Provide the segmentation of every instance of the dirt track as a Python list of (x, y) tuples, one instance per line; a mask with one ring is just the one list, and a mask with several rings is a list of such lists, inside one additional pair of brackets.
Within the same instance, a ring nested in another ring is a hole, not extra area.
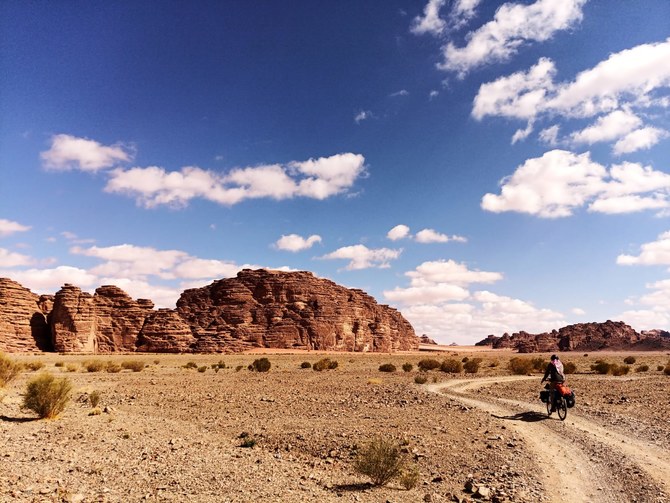
[[(656, 446), (633, 436), (611, 431), (580, 415), (577, 408), (569, 409), (568, 416), (564, 422), (559, 421), (555, 414), (548, 418), (545, 405), (539, 402), (530, 404), (526, 402), (502, 398), (477, 399), (469, 391), (495, 385), (501, 382), (507, 383), (538, 378), (525, 376), (510, 376), (473, 379), (462, 379), (430, 385), (429, 389), (455, 398), (464, 404), (487, 412), (500, 420), (510, 420), (513, 429), (526, 440), (526, 444), (532, 451), (543, 471), (543, 481), (551, 501), (559, 502), (572, 501), (640, 501), (666, 501), (670, 492), (670, 465), (667, 454)], [(636, 474), (633, 481), (627, 475), (631, 473)]]

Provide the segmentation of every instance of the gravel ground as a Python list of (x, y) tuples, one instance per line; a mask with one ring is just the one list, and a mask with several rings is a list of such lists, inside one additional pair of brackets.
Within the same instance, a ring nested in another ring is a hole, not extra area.
[[(365, 355), (330, 354), (340, 365), (334, 370), (319, 372), (300, 368), (301, 361), (316, 362), (324, 354), (268, 354), (273, 369), (266, 373), (249, 372), (246, 367), (260, 355), (161, 355), (96, 357), (105, 361), (143, 360), (148, 365), (142, 372), (85, 372), (80, 363), (94, 357), (49, 355), (15, 357), (21, 362), (45, 362), (45, 370), (72, 380), (75, 389), (72, 402), (57, 420), (36, 420), (32, 413), (20, 409), (22, 390), (35, 373), (26, 371), (6, 389), (0, 408), (0, 501), (130, 502), (135, 501), (251, 502), (262, 501), (357, 501), (364, 502), (469, 501), (481, 485), (480, 500), (532, 502), (553, 500), (543, 469), (527, 439), (507, 421), (480, 407), (465, 405), (458, 396), (432, 392), (431, 385), (469, 377), (483, 379), (507, 374), (506, 362), (513, 354), (499, 351), (478, 353), (484, 360), (478, 375), (452, 377), (439, 371), (429, 372), (427, 385), (416, 385), (416, 364), (421, 358), (445, 359), (446, 354)], [(577, 406), (569, 412), (578, 413), (588, 422), (667, 449), (670, 444), (668, 380), (654, 365), (649, 372), (620, 377), (579, 374), (570, 379), (577, 393)], [(372, 487), (367, 478), (355, 472), (353, 462), (361, 447), (377, 436), (401, 445), (408, 466), (420, 472), (417, 486), (407, 490), (396, 479), (385, 487)], [(537, 407), (538, 379), (485, 386), (471, 392), (476, 399), (494, 401), (505, 395)], [(615, 472), (628, 473), (638, 486), (636, 501), (664, 501), (666, 492), (631, 459), (624, 458)], [(595, 466), (604, 462), (597, 443), (588, 433), (572, 432), (573, 441), (585, 446)], [(93, 415), (87, 395), (93, 391), (101, 392), (100, 414)], [(399, 368), (394, 374), (379, 372), (378, 365), (391, 362)], [(209, 368), (204, 372), (182, 368), (189, 361)], [(661, 353), (641, 357), (664, 363), (668, 357)], [(210, 366), (222, 360), (227, 366), (216, 373)], [(405, 361), (415, 365), (410, 373), (399, 369)], [(66, 372), (67, 365), (77, 365), (77, 371)], [(586, 363), (596, 356), (580, 357)]]

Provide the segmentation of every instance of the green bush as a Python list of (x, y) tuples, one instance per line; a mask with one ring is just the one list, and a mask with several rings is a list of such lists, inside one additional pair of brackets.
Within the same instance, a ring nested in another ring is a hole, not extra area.
[(23, 400), (23, 407), (37, 413), (40, 418), (55, 418), (64, 410), (69, 400), (72, 389), (72, 384), (68, 378), (63, 378), (57, 379), (52, 375), (48, 373), (43, 373), (29, 382)]
[(670, 377), (670, 363), (668, 363), (664, 369), (664, 371), (665, 375), (669, 375)]
[(131, 370), (134, 372), (138, 372), (142, 371), (145, 367), (145, 362), (142, 360), (129, 360), (121, 362), (121, 367), (124, 369)]
[(108, 361), (105, 368), (106, 372), (111, 373), (119, 373), (122, 369), (122, 367), (112, 361)]
[(462, 372), (463, 368), (463, 364), (459, 360), (453, 359), (445, 359), (441, 365), (440, 370), (447, 373), (458, 373)]
[(238, 372), (243, 369), (243, 365), (238, 365), (235, 369), (236, 372)]
[(646, 372), (649, 370), (649, 366), (645, 364), (646, 365), (641, 365), (636, 368), (636, 372)]
[(359, 473), (368, 476), (375, 486), (381, 486), (385, 485), (393, 478), (399, 475), (404, 465), (404, 461), (399, 447), (393, 443), (380, 438), (375, 438), (361, 450), (355, 460), (354, 465), (355, 470)]
[(329, 358), (323, 358), (312, 365), (313, 370), (318, 371), (329, 370), (338, 368), (338, 362), (334, 360), (330, 360)]
[(208, 367), (205, 365), (198, 367), (198, 369), (197, 369), (199, 373), (204, 373), (207, 369)]
[(474, 359), (470, 360), (464, 364), (464, 369), (466, 373), (473, 374), (477, 373), (479, 369), (481, 359), (475, 358), (477, 359)]
[(268, 358), (264, 357), (259, 359), (254, 360), (252, 364), (251, 363), (252, 370), (259, 372), (268, 372), (271, 367), (271, 363)]
[(404, 363), (402, 366), (403, 371), (406, 372), (411, 372), (413, 369), (413, 365), (410, 363)]
[(596, 360), (595, 364), (591, 365), (591, 370), (592, 370), (599, 374), (606, 374), (610, 373), (613, 364), (600, 360)]
[(632, 356), (627, 356), (629, 357), (624, 358), (624, 363), (630, 365), (635, 363), (636, 362), (636, 358)]
[(508, 368), (513, 374), (520, 375), (526, 375), (532, 372), (533, 366), (532, 360), (526, 358), (514, 357), (510, 359), (508, 364)]
[(399, 482), (406, 490), (410, 490), (416, 487), (419, 481), (420, 477), (420, 473), (416, 467), (414, 466), (410, 468), (402, 471), (399, 477)]
[(94, 360), (90, 361), (84, 362), (84, 366), (88, 372), (98, 372), (104, 369), (105, 367), (105, 363), (100, 360)]
[(89, 402), (92, 408), (96, 408), (98, 405), (100, 401), (101, 395), (99, 391), (96, 390), (91, 392), (88, 396)]
[(419, 361), (417, 365), (420, 370), (423, 371), (428, 371), (436, 369), (439, 369), (441, 366), (440, 362), (434, 359), (424, 359)]
[(428, 379), (426, 375), (420, 374), (416, 376), (415, 375), (414, 382), (417, 384), (424, 384), (426, 383)]
[(22, 369), (22, 366), (9, 358), (3, 353), (0, 353), (0, 388), (4, 387), (11, 382), (18, 376)]
[(625, 365), (620, 365), (612, 364), (610, 368), (610, 372), (615, 376), (620, 376), (628, 374), (631, 368)]
[(665, 367), (663, 366), (665, 365), (657, 365), (657, 371), (663, 371)]
[(54, 366), (58, 368), (63, 367), (64, 367), (64, 362), (60, 361), (54, 363)]
[(304, 369), (308, 369), (312, 367), (311, 363), (306, 361), (303, 361), (300, 367)]
[(573, 374), (576, 372), (577, 368), (576, 364), (575, 364), (571, 362), (567, 362), (565, 363), (564, 364), (564, 372), (566, 375), (569, 374)]
[(536, 357), (531, 359), (531, 362), (533, 370), (537, 372), (544, 372), (544, 371), (546, 367), (545, 360), (541, 357)]
[(391, 373), (396, 371), (396, 366), (390, 363), (386, 363), (379, 366), (379, 371), (384, 372), (389, 372)]
[(190, 369), (197, 369), (198, 367), (198, 366), (195, 362), (191, 361), (190, 361), (183, 365), (183, 368)]

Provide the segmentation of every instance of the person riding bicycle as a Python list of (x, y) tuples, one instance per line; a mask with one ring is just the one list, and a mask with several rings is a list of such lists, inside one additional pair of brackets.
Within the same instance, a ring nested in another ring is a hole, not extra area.
[(544, 376), (541, 382), (542, 384), (545, 380), (549, 380), (550, 399), (551, 407), (551, 412), (555, 412), (555, 404), (554, 397), (556, 385), (565, 381), (565, 376), (562, 362), (560, 361), (558, 356), (554, 354), (551, 357), (550, 362), (547, 366)]

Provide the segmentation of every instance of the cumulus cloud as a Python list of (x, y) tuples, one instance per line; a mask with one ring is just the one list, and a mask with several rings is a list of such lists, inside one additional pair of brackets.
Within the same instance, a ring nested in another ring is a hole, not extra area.
[(363, 121), (369, 119), (373, 117), (373, 115), (371, 111), (362, 110), (357, 113), (356, 113), (354, 117), (354, 121), (358, 124)]
[(98, 276), (80, 268), (68, 266), (59, 266), (54, 268), (18, 270), (14, 269), (0, 270), (0, 276), (8, 277), (35, 292), (40, 293), (54, 292), (67, 282), (85, 288), (94, 286), (98, 281)]
[(334, 260), (342, 259), (350, 261), (345, 269), (350, 270), (357, 270), (369, 268), (386, 268), (390, 267), (390, 262), (398, 258), (402, 254), (402, 249), (390, 249), (386, 248), (370, 249), (364, 245), (359, 244), (350, 246), (342, 247), (321, 257), (321, 259)]
[(118, 169), (112, 170), (105, 191), (112, 193), (121, 193), (135, 197), (138, 203), (148, 208), (164, 205), (182, 207), (195, 198), (201, 198), (220, 204), (230, 206), (247, 199), (268, 198), (280, 200), (298, 197), (306, 197), (320, 200), (346, 192), (365, 171), (363, 155), (350, 153), (343, 153), (328, 157), (290, 162), (286, 166), (268, 165), (234, 169), (225, 175), (195, 167), (185, 167), (178, 171), (169, 172), (162, 168), (154, 166), (145, 168)]
[(586, 311), (580, 308), (574, 308), (570, 310), (574, 315), (581, 316), (582, 316), (586, 315)]
[(29, 226), (23, 225), (17, 222), (12, 221), (5, 219), (0, 219), (0, 237), (4, 237), (20, 232), (26, 232), (32, 228)]
[(570, 217), (576, 209), (588, 206), (588, 211), (613, 214), (667, 208), (670, 204), (670, 175), (636, 163), (624, 163), (612, 166), (610, 170), (590, 159), (589, 153), (577, 154), (562, 150), (551, 150), (541, 157), (527, 160), (510, 176), (501, 180), (501, 194), (487, 194), (482, 198), (481, 207), (485, 210), (497, 213), (511, 211), (531, 214), (545, 218)]
[[(525, 44), (532, 42), (542, 42), (551, 38), (556, 32), (572, 28), (582, 19), (582, 8), (587, 0), (565, 0), (558, 2), (554, 0), (538, 0), (532, 4), (506, 3), (497, 10), (493, 19), (468, 35), (465, 47), (457, 47), (451, 42), (442, 48), (444, 61), (437, 66), (443, 70), (456, 72), (462, 77), (475, 68), (489, 63), (509, 60)], [(466, 5), (463, 1), (458, 5)], [(435, 26), (435, 21), (429, 26)]]
[(546, 309), (539, 309), (525, 301), (495, 294), (486, 290), (471, 292), (467, 289), (471, 284), (496, 282), (504, 278), (501, 273), (468, 269), (466, 264), (456, 262), (452, 260), (442, 260), (423, 263), (414, 270), (404, 274), (410, 278), (410, 285), (406, 287), (397, 287), (391, 290), (384, 291), (384, 297), (399, 306), (403, 314), (413, 325), (418, 333), (425, 333), (434, 338), (466, 344), (470, 344), (492, 333), (497, 334), (516, 331), (522, 329), (536, 331), (548, 330), (564, 324), (562, 314)]
[(634, 255), (622, 254), (617, 257), (617, 264), (622, 265), (670, 265), (670, 231), (666, 231), (658, 236), (657, 240), (652, 242), (646, 243), (642, 245), (639, 255), (635, 256)]
[(439, 15), (440, 10), (445, 6), (447, 0), (429, 0), (424, 9), (422, 15), (418, 16), (414, 19), (410, 28), (411, 32), (417, 35), (429, 34), (434, 35), (440, 35), (445, 31), (447, 24)]
[[(541, 58), (529, 70), (517, 72), (481, 85), (473, 103), (472, 116), (479, 120), (487, 116), (495, 116), (530, 121), (539, 117), (556, 118), (586, 118), (598, 116), (596, 122), (568, 136), (569, 141), (578, 144), (591, 144), (604, 141), (617, 141), (613, 152), (618, 155), (650, 147), (668, 136), (668, 132), (656, 127), (643, 125), (641, 118), (632, 110), (656, 107), (667, 107), (668, 95), (663, 95), (670, 86), (670, 68), (666, 63), (670, 58), (670, 38), (662, 42), (644, 44), (612, 54), (592, 68), (580, 72), (572, 82), (555, 82), (556, 68), (554, 62), (547, 58)], [(557, 139), (557, 130), (543, 139), (555, 143)], [(548, 133), (551, 129), (542, 130)]]
[(399, 224), (392, 228), (387, 234), (387, 238), (393, 241), (406, 238), (410, 235), (410, 228), (403, 224)]
[(304, 238), (297, 234), (291, 234), (287, 235), (283, 235), (278, 239), (274, 245), (277, 249), (294, 252), (302, 251), (311, 248), (314, 244), (322, 242), (322, 238), (318, 235), (312, 235), (307, 238)]
[(40, 154), (44, 167), (51, 170), (62, 171), (77, 169), (82, 171), (93, 172), (112, 167), (116, 164), (130, 161), (132, 156), (128, 149), (122, 145), (118, 144), (110, 146), (106, 146), (96, 141), (85, 138), (80, 138), (65, 134), (52, 135), (50, 148)]
[(27, 266), (32, 265), (35, 261), (32, 257), (22, 254), (10, 251), (4, 248), (0, 248), (0, 267), (2, 268), (23, 266)]

